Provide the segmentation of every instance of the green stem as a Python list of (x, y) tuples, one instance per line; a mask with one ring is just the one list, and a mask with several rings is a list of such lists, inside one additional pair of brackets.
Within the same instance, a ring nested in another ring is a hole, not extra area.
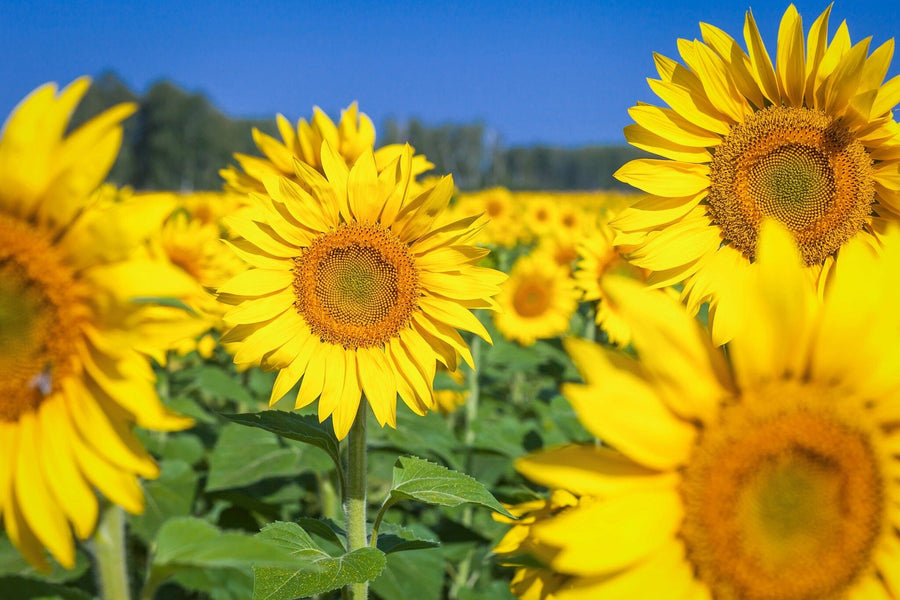
[[(471, 472), (471, 447), (475, 440), (476, 435), (473, 425), (477, 421), (480, 391), (480, 384), (477, 369), (480, 365), (480, 359), (482, 340), (474, 335), (470, 346), (473, 364), (477, 367), (470, 374), (469, 383), (469, 394), (465, 409), (465, 435), (464, 440), (467, 448), (466, 463), (466, 470)], [(469, 550), (461, 563), (451, 586), (450, 597), (456, 600), (461, 589), (468, 587), (468, 582), (472, 568), (472, 563), (474, 559), (474, 550)], [(473, 508), (470, 504), (464, 508), (461, 518), (462, 523), (466, 528), (471, 527), (473, 520)]]
[[(348, 449), (346, 501), (345, 505), (346, 517), (348, 551), (354, 551), (367, 546), (366, 531), (366, 490), (367, 478), (366, 429), (367, 401), (364, 396), (360, 403), (357, 414), (348, 436)], [(353, 600), (365, 600), (368, 596), (368, 582), (349, 586), (349, 597)]]
[(105, 600), (129, 600), (130, 592), (127, 567), (125, 540), (125, 518), (122, 509), (115, 505), (110, 504), (103, 508), (97, 529), (93, 537), (93, 546), (98, 582), (101, 593), (101, 598)]
[(584, 335), (585, 339), (592, 341), (596, 341), (597, 337), (596, 312), (596, 307), (594, 304), (590, 304), (587, 309), (586, 314), (586, 319)]

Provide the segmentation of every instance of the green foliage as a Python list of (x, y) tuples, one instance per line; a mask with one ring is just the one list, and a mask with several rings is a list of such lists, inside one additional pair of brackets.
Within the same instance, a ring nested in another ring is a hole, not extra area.
[(508, 517), (513, 517), (487, 490), (484, 486), (470, 476), (450, 470), (444, 467), (413, 457), (399, 457), (394, 468), (394, 480), (387, 502), (392, 503), (402, 499), (417, 500), (425, 503), (452, 507), (467, 503), (474, 504), (491, 509)]
[(256, 538), (274, 542), (292, 555), (296, 566), (289, 568), (254, 567), (254, 589), (253, 600), (286, 600), (327, 592), (350, 584), (361, 583), (374, 579), (383, 571), (386, 563), (384, 553), (375, 548), (367, 547), (351, 552), (334, 556), (321, 549), (301, 527), (293, 523), (276, 522), (265, 527)]

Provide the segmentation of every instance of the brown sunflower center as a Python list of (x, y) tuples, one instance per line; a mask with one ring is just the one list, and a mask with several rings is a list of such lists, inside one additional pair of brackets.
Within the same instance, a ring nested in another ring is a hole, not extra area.
[(549, 308), (551, 301), (551, 295), (547, 282), (540, 280), (527, 280), (517, 287), (513, 296), (513, 307), (520, 316), (525, 317), (536, 317), (544, 314)]
[(760, 223), (765, 216), (777, 219), (793, 232), (806, 265), (820, 263), (854, 235), (869, 221), (874, 194), (871, 158), (862, 143), (855, 139), (850, 131), (822, 112), (805, 108), (777, 106), (762, 110), (734, 127), (717, 148), (710, 166), (709, 214), (722, 230), (723, 237), (750, 259), (754, 257)]
[(378, 226), (349, 223), (322, 235), (313, 242), (295, 262), (295, 308), (306, 321), (312, 332), (324, 341), (354, 349), (360, 347), (380, 347), (407, 326), (419, 304), (418, 271), (407, 247), (393, 233)]
[(866, 428), (822, 407), (821, 394), (809, 386), (780, 383), (763, 390), (760, 402), (726, 408), (720, 423), (703, 435), (685, 472), (681, 491), (686, 508), (682, 534), (690, 560), (715, 598), (738, 598), (750, 600), (811, 600), (843, 598), (871, 560), (872, 550), (884, 525), (884, 480), (878, 456), (872, 448), (873, 435)]
[(72, 371), (79, 331), (78, 325), (83, 318), (77, 309), (81, 306), (71, 272), (63, 263), (47, 237), (41, 232), (13, 218), (0, 215), (0, 421), (14, 422), (25, 412), (35, 410), (48, 395), (59, 390), (61, 379)]

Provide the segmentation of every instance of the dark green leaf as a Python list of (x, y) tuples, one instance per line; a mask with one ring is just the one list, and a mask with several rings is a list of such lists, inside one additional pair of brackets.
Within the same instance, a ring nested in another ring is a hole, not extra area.
[(289, 476), (298, 474), (303, 468), (300, 449), (280, 443), (277, 437), (268, 432), (229, 424), (224, 427), (210, 457), (210, 468), (206, 491), (212, 491), (244, 487), (270, 477)]
[(253, 586), (253, 578), (251, 569), (222, 568), (218, 569), (196, 568), (186, 568), (175, 575), (172, 580), (185, 589), (205, 593), (213, 600), (245, 600), (252, 596)]
[(143, 514), (129, 517), (130, 527), (143, 541), (148, 542), (152, 540), (163, 523), (170, 518), (190, 515), (196, 491), (198, 476), (188, 464), (180, 460), (166, 460), (161, 463), (160, 478), (144, 483), (146, 508)]
[(32, 580), (22, 577), (9, 576), (0, 578), (0, 588), (3, 600), (92, 600), (92, 596), (84, 591), (49, 582)]
[(404, 551), (435, 548), (440, 546), (439, 542), (435, 539), (428, 539), (422, 538), (410, 529), (387, 523), (382, 523), (380, 529), (377, 541), (377, 547), (387, 554)]
[(371, 583), (371, 590), (384, 600), (439, 600), (442, 596), (445, 569), (444, 560), (438, 551), (392, 554), (387, 556), (387, 564), (383, 573)]
[(338, 557), (333, 557), (317, 546), (309, 535), (296, 523), (276, 522), (264, 528), (257, 537), (276, 543), (293, 555), (297, 565), (307, 569), (258, 567), (254, 568), (254, 589), (253, 600), (286, 600), (323, 593), (348, 585), (372, 580), (382, 572), (386, 563), (384, 554), (378, 549), (365, 547)]
[(22, 556), (5, 535), (0, 534), (0, 575), (11, 575), (29, 577), (39, 577), (44, 581), (55, 583), (61, 583), (79, 578), (88, 568), (89, 562), (83, 553), (76, 551), (76, 561), (73, 570), (67, 570), (54, 561), (50, 561), (52, 569), (51, 574), (39, 574)]
[(218, 568), (226, 567), (243, 568), (251, 565), (266, 564), (283, 566), (294, 564), (294, 557), (279, 545), (260, 537), (232, 531), (224, 532), (208, 522), (192, 517), (169, 519), (160, 529), (157, 538), (157, 547), (153, 562), (154, 567), (189, 566), (193, 567)]
[(324, 450), (335, 463), (336, 468), (340, 468), (340, 453), (338, 443), (330, 427), (322, 425), (315, 415), (300, 415), (290, 412), (271, 410), (254, 413), (222, 415), (228, 419), (239, 424), (252, 427), (257, 427), (276, 434), (282, 437), (309, 444)]
[(308, 518), (300, 518), (296, 522), (301, 528), (312, 536), (316, 536), (335, 547), (340, 555), (346, 552), (344, 541), (346, 533), (338, 527), (333, 521)]
[(431, 504), (446, 506), (456, 506), (467, 503), (484, 506), (506, 516), (513, 517), (490, 493), (482, 484), (469, 476), (414, 457), (399, 457), (395, 463), (392, 489), (389, 496), (393, 499), (411, 499)]

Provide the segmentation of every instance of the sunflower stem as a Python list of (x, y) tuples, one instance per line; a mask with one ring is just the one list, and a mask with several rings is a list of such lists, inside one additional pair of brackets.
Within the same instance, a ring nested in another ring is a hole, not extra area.
[[(367, 546), (366, 529), (366, 494), (367, 474), (366, 433), (367, 399), (363, 397), (361, 401), (353, 424), (349, 432), (348, 439), (347, 484), (345, 508), (346, 516), (348, 551), (352, 552)], [(368, 582), (350, 585), (348, 597), (352, 600), (365, 600), (368, 596)]]
[(102, 511), (97, 529), (93, 537), (93, 552), (96, 563), (96, 570), (101, 596), (104, 600), (129, 600), (131, 596), (127, 568), (125, 540), (125, 519), (123, 510), (118, 506), (109, 504)]

